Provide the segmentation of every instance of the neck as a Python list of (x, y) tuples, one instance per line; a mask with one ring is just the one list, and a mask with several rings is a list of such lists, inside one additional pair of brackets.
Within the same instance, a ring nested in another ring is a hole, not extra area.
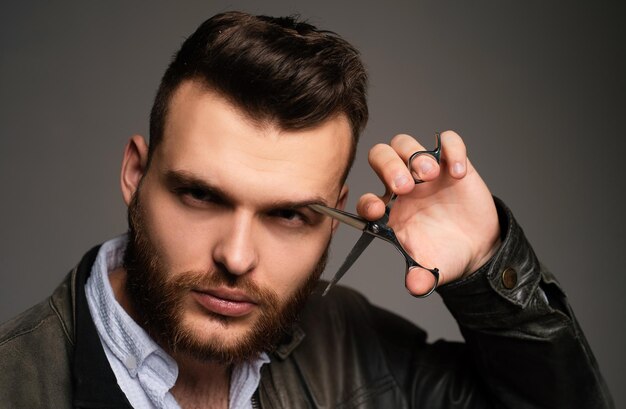
[(231, 370), (232, 366), (213, 362), (201, 362), (196, 359), (186, 356), (177, 355), (174, 358), (178, 364), (179, 370), (179, 374), (175, 384), (171, 391), (181, 408), (228, 408)]
[[(179, 372), (176, 382), (171, 391), (181, 408), (228, 408), (231, 369), (231, 365), (218, 363), (213, 361), (202, 361), (182, 353), (174, 353), (167, 351), (177, 363)], [(126, 291), (126, 270), (120, 267), (114, 270), (108, 275), (116, 300), (129, 315), (137, 322), (137, 314), (132, 305)]]

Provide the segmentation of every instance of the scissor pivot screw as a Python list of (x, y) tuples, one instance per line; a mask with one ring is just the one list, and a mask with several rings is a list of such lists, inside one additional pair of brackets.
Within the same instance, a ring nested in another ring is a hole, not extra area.
[(379, 233), (380, 229), (379, 225), (377, 224), (372, 224), (371, 228), (374, 233)]

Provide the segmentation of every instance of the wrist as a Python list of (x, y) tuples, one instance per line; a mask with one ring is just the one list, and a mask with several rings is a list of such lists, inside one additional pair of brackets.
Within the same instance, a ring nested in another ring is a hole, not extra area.
[(469, 263), (461, 277), (462, 278), (468, 277), (473, 274), (491, 261), (502, 245), (503, 244), (499, 233), (492, 241), (488, 251), (484, 253), (473, 261)]

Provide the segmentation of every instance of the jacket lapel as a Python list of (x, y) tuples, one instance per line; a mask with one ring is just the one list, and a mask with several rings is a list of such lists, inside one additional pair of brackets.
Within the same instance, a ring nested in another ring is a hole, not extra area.
[(75, 323), (75, 343), (73, 369), (74, 395), (74, 406), (78, 408), (132, 408), (126, 397), (117, 384), (117, 380), (109, 364), (89, 311), (84, 289), (86, 281), (89, 276), (98, 252), (99, 246), (92, 249), (83, 257), (76, 270), (73, 292), (75, 296), (74, 301)]

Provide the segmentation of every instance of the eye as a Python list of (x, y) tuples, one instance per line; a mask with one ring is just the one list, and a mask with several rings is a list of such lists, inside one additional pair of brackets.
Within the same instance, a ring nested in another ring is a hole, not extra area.
[(202, 188), (194, 187), (181, 187), (176, 189), (175, 188), (175, 193), (179, 196), (182, 201), (187, 204), (196, 206), (200, 205), (215, 204), (220, 204), (224, 202), (217, 196), (210, 191)]
[(186, 194), (188, 195), (192, 198), (199, 201), (212, 201), (212, 195), (206, 191), (201, 189), (195, 188), (188, 188)]
[(277, 218), (291, 225), (300, 225), (309, 223), (308, 219), (303, 213), (293, 209), (277, 209), (269, 212), (269, 216)]

